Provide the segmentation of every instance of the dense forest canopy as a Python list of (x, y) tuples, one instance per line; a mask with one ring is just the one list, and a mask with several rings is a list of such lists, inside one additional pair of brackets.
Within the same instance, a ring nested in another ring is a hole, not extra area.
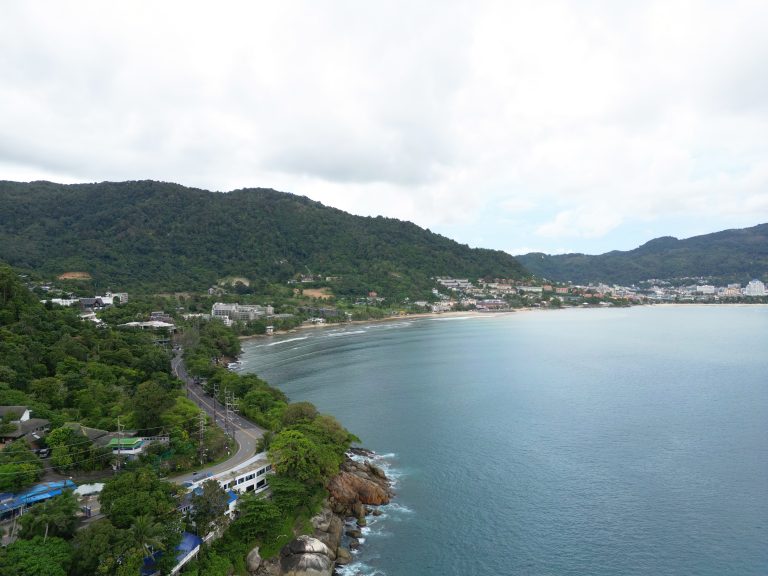
[(75, 270), (89, 273), (98, 287), (137, 291), (143, 289), (177, 291), (207, 288), (224, 276), (242, 276), (249, 279), (284, 282), (302, 273), (336, 277), (335, 294), (364, 294), (372, 290), (387, 295), (418, 295), (431, 287), (434, 276), (520, 278), (526, 272), (512, 256), (500, 251), (470, 248), (408, 222), (387, 218), (354, 216), (300, 196), (264, 189), (246, 189), (225, 193), (214, 193), (173, 184), (150, 181), (65, 185), (46, 182), (20, 183), (0, 181), (0, 259), (20, 268), (54, 276)]
[(531, 253), (516, 258), (532, 273), (560, 283), (569, 281), (579, 284), (598, 281), (628, 285), (650, 279), (670, 280), (675, 279), (705, 277), (721, 283), (738, 282), (744, 284), (753, 278), (765, 278), (768, 273), (768, 224), (762, 224), (751, 228), (730, 230), (679, 240), (673, 237), (663, 237), (652, 240), (633, 250), (627, 251), (614, 251), (599, 255), (572, 254), (550, 255)]

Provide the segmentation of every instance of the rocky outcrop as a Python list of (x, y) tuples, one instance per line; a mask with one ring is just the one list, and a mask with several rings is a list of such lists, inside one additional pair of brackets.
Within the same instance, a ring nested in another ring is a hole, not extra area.
[(290, 542), (280, 551), (280, 576), (332, 576), (334, 564), (331, 551), (323, 542), (311, 536), (301, 535)]
[(343, 526), (342, 520), (334, 514), (328, 505), (324, 505), (320, 513), (311, 519), (314, 530), (314, 537), (324, 543), (331, 550), (334, 560), (336, 557), (342, 540)]
[[(343, 565), (351, 562), (353, 557), (350, 551), (359, 548), (362, 533), (359, 527), (366, 525), (365, 515), (377, 513), (377, 509), (370, 507), (388, 503), (393, 495), (386, 475), (383, 470), (368, 461), (360, 463), (348, 458), (342, 465), (340, 473), (328, 483), (329, 496), (321, 511), (311, 519), (314, 534), (300, 536), (288, 543), (281, 551), (278, 559), (260, 560), (260, 567), (251, 570), (249, 553), (249, 573), (261, 576), (332, 576), (334, 565)], [(345, 530), (344, 519), (351, 517), (357, 519), (358, 527)], [(370, 458), (374, 454), (360, 450), (356, 453)], [(258, 548), (250, 552), (257, 560)]]
[(331, 479), (327, 487), (329, 492), (329, 501), (332, 511), (342, 516), (352, 516), (359, 519), (364, 517), (368, 511), (366, 505), (380, 505), (389, 503), (392, 494), (389, 482), (383, 470), (368, 461), (361, 463), (348, 459), (344, 463), (339, 474)]
[(246, 568), (249, 574), (256, 574), (261, 566), (262, 561), (261, 557), (259, 553), (259, 547), (255, 547), (246, 557)]

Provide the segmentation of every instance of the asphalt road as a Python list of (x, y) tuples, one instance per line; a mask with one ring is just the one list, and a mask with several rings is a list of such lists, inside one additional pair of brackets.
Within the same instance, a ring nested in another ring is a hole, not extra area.
[[(191, 473), (171, 478), (175, 482), (180, 483), (198, 479), (201, 473), (218, 473), (229, 469), (243, 462), (255, 454), (256, 444), (264, 433), (263, 429), (236, 413), (233, 418), (235, 439), (238, 445), (238, 450), (233, 456), (225, 461), (210, 467), (200, 468), (195, 474)], [(184, 383), (188, 399), (193, 401), (213, 419), (214, 415), (214, 404), (216, 408), (216, 424), (223, 429), (225, 408), (221, 403), (206, 394), (200, 385), (194, 383), (194, 379), (188, 375), (183, 360), (181, 350), (176, 350), (172, 362), (173, 373)]]

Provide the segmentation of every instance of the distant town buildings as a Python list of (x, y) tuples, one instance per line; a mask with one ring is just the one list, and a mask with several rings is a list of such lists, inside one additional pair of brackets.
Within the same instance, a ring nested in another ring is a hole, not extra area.
[(766, 291), (765, 284), (761, 281), (756, 279), (749, 282), (746, 287), (744, 291), (745, 296), (755, 297), (764, 296), (766, 295)]
[(273, 316), (274, 314), (274, 308), (270, 305), (265, 306), (255, 305), (230, 304), (217, 302), (212, 306), (211, 317), (221, 320), (228, 324), (239, 321), (245, 322)]

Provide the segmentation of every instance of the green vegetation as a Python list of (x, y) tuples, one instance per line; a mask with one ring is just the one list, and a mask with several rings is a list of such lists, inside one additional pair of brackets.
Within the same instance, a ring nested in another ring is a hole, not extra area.
[(724, 231), (681, 240), (671, 237), (656, 238), (631, 251), (613, 251), (600, 255), (568, 254), (551, 256), (539, 253), (532, 253), (516, 257), (529, 271), (538, 276), (561, 282), (570, 281), (577, 284), (601, 282), (629, 285), (652, 279), (666, 280), (704, 277), (718, 283), (738, 282), (745, 284), (754, 277), (768, 280), (768, 224), (762, 224), (751, 228)]
[(18, 540), (13, 544), (0, 552), (0, 573), (6, 576), (67, 576), (69, 567), (71, 563), (72, 551), (70, 545), (65, 540), (58, 538), (51, 538), (45, 539), (39, 535), (30, 540)]
[[(113, 458), (111, 450), (94, 444), (84, 433), (83, 426), (110, 432), (117, 431), (119, 418), (122, 429), (150, 435), (170, 434), (170, 445), (156, 447), (143, 458), (163, 473), (191, 468), (199, 458), (200, 449), (196, 434), (200, 410), (183, 396), (180, 382), (170, 374), (170, 352), (155, 344), (151, 334), (84, 322), (75, 309), (41, 304), (25, 287), (11, 268), (0, 264), (0, 405), (29, 407), (34, 418), (49, 419), (51, 430), (40, 445), (51, 450), (50, 466), (68, 475), (108, 468)], [(16, 441), (0, 453), (0, 490), (19, 490), (39, 480), (43, 467), (41, 462), (27, 447), (24, 441)], [(210, 425), (205, 440), (207, 459), (212, 461), (226, 450), (223, 433)], [(8, 415), (0, 426), (15, 427)]]
[[(299, 530), (304, 528), (308, 520), (319, 508), (325, 493), (324, 488), (329, 478), (336, 474), (351, 443), (359, 440), (330, 416), (322, 414), (309, 402), (289, 403), (283, 394), (253, 374), (241, 375), (213, 365), (218, 359), (234, 357), (239, 351), (239, 340), (226, 336), (228, 331), (220, 322), (212, 321), (198, 325), (187, 339), (195, 344), (185, 351), (190, 372), (207, 379), (203, 386), (211, 394), (216, 383), (221, 394), (226, 390), (232, 391), (241, 399), (240, 408), (245, 416), (268, 429), (261, 446), (267, 448), (276, 473), (268, 479), (272, 497), (268, 499), (250, 494), (242, 495), (238, 501), (237, 517), (226, 530), (222, 538), (203, 551), (198, 560), (185, 568), (184, 574), (212, 575), (217, 574), (244, 574), (244, 560), (247, 553), (257, 544), (263, 557), (273, 556)], [(209, 502), (203, 508), (203, 522), (208, 520)]]
[(329, 284), (337, 296), (364, 295), (373, 290), (392, 299), (429, 295), (433, 276), (478, 277), (521, 277), (526, 273), (515, 259), (500, 251), (473, 249), (404, 221), (379, 217), (370, 218), (354, 216), (299, 196), (263, 189), (247, 189), (221, 194), (153, 181), (72, 185), (37, 182), (28, 184), (0, 181), (0, 258), (21, 269), (54, 277), (65, 272), (86, 271), (93, 279), (79, 282), (98, 290), (118, 286), (127, 291), (181, 291), (206, 289), (224, 277), (243, 277), (252, 280), (249, 288), (262, 294), (269, 283), (283, 284), (305, 273), (334, 278)]
[(77, 524), (76, 514), (78, 510), (78, 500), (70, 490), (62, 494), (33, 507), (20, 518), (21, 530), (21, 538), (30, 539), (39, 536), (43, 536), (44, 540), (51, 536), (69, 539), (74, 535)]
[[(151, 333), (117, 329), (113, 324), (146, 312), (147, 303), (113, 308), (103, 315), (110, 321), (101, 327), (80, 319), (76, 310), (39, 303), (8, 266), (0, 266), (0, 404), (28, 406), (35, 416), (50, 419), (52, 429), (44, 438), (50, 452), (49, 467), (68, 474), (108, 468), (114, 459), (111, 451), (88, 440), (85, 425), (115, 431), (118, 425), (147, 434), (168, 433), (169, 445), (156, 445), (137, 461), (123, 463), (123, 472), (107, 480), (100, 496), (101, 511), (106, 517), (76, 531), (78, 508), (71, 492), (32, 507), (20, 520), (20, 539), (0, 552), (1, 574), (106, 575), (135, 576), (144, 558), (157, 551), (166, 551), (157, 562), (162, 574), (175, 562), (173, 551), (181, 536), (183, 525), (202, 534), (221, 520), (228, 498), (214, 480), (203, 485), (203, 494), (192, 497), (196, 512), (185, 521), (177, 508), (183, 489), (162, 479), (160, 475), (196, 463), (202, 451), (196, 435), (200, 411), (182, 394), (179, 381), (170, 374), (170, 352), (154, 343)], [(239, 353), (241, 344), (233, 331), (217, 321), (203, 322), (184, 327), (185, 352), (190, 373), (205, 379), (206, 387), (234, 392), (241, 400), (242, 412), (268, 429), (261, 447), (268, 450), (277, 474), (269, 479), (273, 497), (268, 500), (245, 494), (238, 505), (238, 517), (186, 572), (204, 574), (242, 574), (245, 554), (258, 543), (266, 555), (274, 554), (318, 510), (327, 480), (337, 472), (346, 450), (356, 438), (330, 416), (319, 414), (311, 403), (289, 403), (285, 395), (254, 375), (239, 375), (220, 367)], [(39, 480), (44, 464), (21, 440), (8, 445), (0, 454), (0, 480), (4, 489), (18, 490)], [(209, 460), (225, 450), (226, 444), (219, 428), (207, 426), (205, 442)], [(9, 425), (18, 414), (9, 416), (0, 425)]]

